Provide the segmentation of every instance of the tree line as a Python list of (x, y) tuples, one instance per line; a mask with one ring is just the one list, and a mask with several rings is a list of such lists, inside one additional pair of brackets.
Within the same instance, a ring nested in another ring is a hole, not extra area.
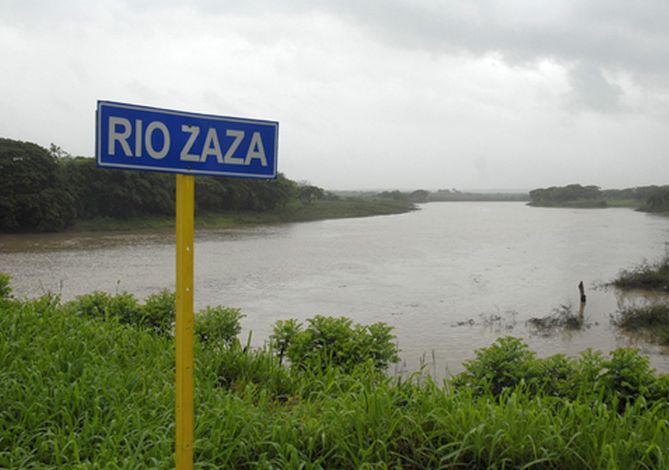
[[(123, 218), (139, 216), (172, 215), (175, 210), (175, 176), (164, 173), (98, 169), (93, 158), (69, 156), (53, 143), (49, 150), (35, 144), (0, 137), (0, 232), (25, 231), (59, 231), (71, 226), (75, 221), (104, 217)], [(281, 174), (274, 180), (261, 180), (203, 176), (196, 178), (196, 212), (250, 211), (268, 211), (282, 208), (294, 201), (308, 203), (327, 196), (321, 188), (306, 184), (300, 185)]]
[(538, 188), (530, 191), (530, 204), (538, 206), (600, 207), (607, 207), (613, 205), (624, 205), (635, 206), (644, 211), (655, 212), (662, 212), (669, 211), (669, 186), (660, 186), (654, 185), (617, 189), (607, 189), (603, 190), (599, 187), (593, 185), (583, 186), (579, 184), (572, 184), (565, 186), (556, 186), (545, 188)]

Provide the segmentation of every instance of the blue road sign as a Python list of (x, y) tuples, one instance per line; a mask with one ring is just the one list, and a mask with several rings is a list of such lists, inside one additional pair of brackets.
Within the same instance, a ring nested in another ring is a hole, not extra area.
[(277, 177), (278, 122), (200, 114), (106, 101), (98, 101), (96, 117), (96, 164), (101, 167), (181, 173), (270, 179)]

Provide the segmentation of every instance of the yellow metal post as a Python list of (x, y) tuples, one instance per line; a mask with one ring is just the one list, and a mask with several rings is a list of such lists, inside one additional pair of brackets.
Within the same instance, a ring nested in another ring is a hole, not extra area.
[(176, 343), (176, 469), (181, 470), (191, 470), (193, 466), (193, 435), (194, 413), (193, 384), (193, 324), (194, 320), (193, 307), (193, 279), (194, 267), (193, 256), (194, 234), (194, 175), (176, 174)]

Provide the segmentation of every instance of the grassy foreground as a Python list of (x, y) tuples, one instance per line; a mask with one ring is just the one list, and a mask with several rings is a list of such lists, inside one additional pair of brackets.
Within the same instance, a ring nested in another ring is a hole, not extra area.
[[(396, 214), (408, 212), (414, 209), (414, 205), (410, 202), (405, 200), (395, 200), (387, 198), (351, 198), (334, 200), (316, 200), (310, 203), (294, 203), (284, 208), (263, 212), (241, 211), (222, 213), (209, 212), (196, 215), (195, 223), (197, 228), (227, 228), (248, 225), (301, 222), (331, 219), (361, 217)], [(78, 221), (67, 230), (80, 232), (87, 231), (122, 231), (169, 228), (174, 227), (175, 221), (173, 216), (142, 216), (127, 218), (98, 218)]]
[[(669, 469), (669, 377), (654, 375), (646, 359), (633, 350), (617, 350), (608, 358), (590, 351), (575, 359), (558, 356), (539, 360), (518, 339), (502, 338), (467, 363), (465, 373), (441, 385), (420, 374), (410, 380), (387, 377), (369, 364), (347, 371), (331, 364), (314, 368), (283, 366), (271, 351), (250, 351), (233, 342), (213, 346), (196, 341), (196, 385), (195, 458), (197, 468), (296, 468), (645, 469)], [(124, 323), (106, 315), (96, 319), (81, 314), (98, 295), (64, 306), (53, 295), (26, 301), (8, 299), (9, 291), (0, 292), (0, 468), (172, 468), (174, 464), (174, 339), (153, 328)], [(120, 295), (104, 301), (131, 311), (136, 307), (131, 297)]]

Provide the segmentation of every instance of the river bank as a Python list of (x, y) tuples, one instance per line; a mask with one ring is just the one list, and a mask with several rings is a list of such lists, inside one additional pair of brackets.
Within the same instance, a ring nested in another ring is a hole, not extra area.
[[(221, 229), (248, 226), (312, 221), (334, 219), (365, 217), (406, 213), (416, 209), (415, 205), (409, 201), (369, 197), (371, 198), (353, 198), (330, 200), (317, 200), (310, 203), (297, 203), (283, 208), (267, 211), (249, 211), (207, 212), (195, 214), (195, 227), (201, 229)], [(140, 216), (136, 217), (116, 218), (104, 217), (78, 221), (65, 232), (108, 232), (146, 230), (173, 228), (175, 224), (175, 216)]]
[[(212, 304), (240, 308), (245, 315), (243, 330), (253, 332), (253, 346), (261, 346), (271, 332), (268, 325), (291, 317), (303, 321), (315, 314), (344, 315), (364, 324), (383, 320), (396, 328), (402, 352), (401, 370), (415, 370), (427, 359), (437, 379), (459, 372), (475, 349), (488, 346), (501, 333), (521, 337), (543, 355), (562, 353), (573, 356), (590, 347), (606, 352), (624, 346), (642, 346), (657, 370), (669, 372), (669, 351), (622, 334), (609, 321), (621, 301), (636, 302), (636, 296), (592, 287), (612, 280), (623, 266), (633, 266), (645, 257), (655, 257), (664, 252), (669, 220), (625, 209), (589, 211), (530, 208), (519, 202), (420, 204), (420, 210), (391, 216), (197, 230), (195, 236), (195, 304), (198, 309)], [(127, 291), (142, 299), (164, 288), (174, 289), (174, 229), (0, 236), (0, 266), (16, 281), (15, 295), (30, 298), (49, 291), (59, 293), (65, 301), (98, 289), (110, 293)], [(589, 301), (585, 312), (588, 328), (547, 338), (535, 333), (528, 320), (545, 317), (564, 304), (578, 310), (578, 282), (583, 280)]]

